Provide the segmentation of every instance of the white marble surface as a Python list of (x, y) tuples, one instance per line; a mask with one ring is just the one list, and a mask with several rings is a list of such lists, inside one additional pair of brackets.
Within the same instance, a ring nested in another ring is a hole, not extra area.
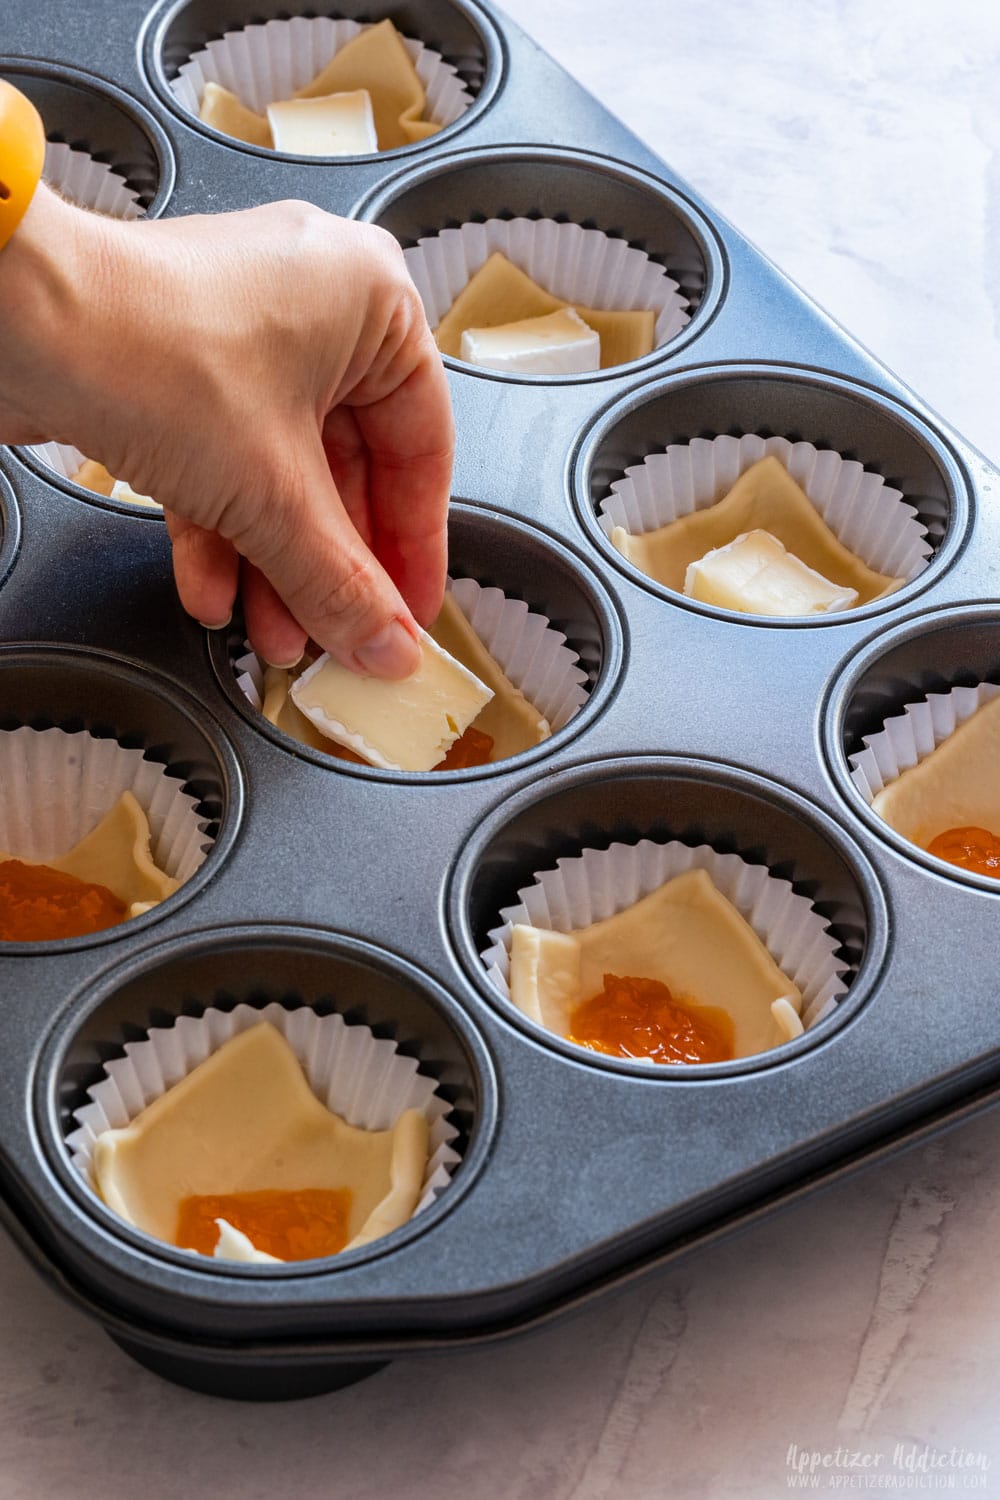
[[(3, 1500), (287, 1496), (344, 1500), (646, 1500), (647, 1496), (771, 1498), (787, 1492), (789, 1445), (828, 1456), (817, 1488), (864, 1493), (862, 1479), (900, 1489), (926, 1445), (984, 1455), (990, 1469), (939, 1468), (935, 1480), (954, 1493), (1000, 1494), (996, 1393), (1000, 1378), (1000, 1115), (994, 1113), (812, 1197), (541, 1334), (472, 1354), (398, 1364), (354, 1390), (285, 1407), (247, 1408), (175, 1390), (134, 1366), (86, 1321), (51, 1295), (5, 1242), (0, 1242), (0, 1495)], [(1000, 11), (990, 0), (709, 0), (688, 7), (647, 0), (604, 6), (589, 0), (507, 0), (510, 12), (784, 267), (993, 459), (1000, 459), (1000, 164), (996, 88)], [(911, 1488), (936, 1494), (918, 1468)], [(869, 1468), (843, 1468), (852, 1453)]]

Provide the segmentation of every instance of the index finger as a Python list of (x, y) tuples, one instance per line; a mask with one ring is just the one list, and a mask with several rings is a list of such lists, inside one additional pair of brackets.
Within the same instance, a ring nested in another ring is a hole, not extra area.
[(369, 510), (374, 534), (372, 550), (390, 575), (418, 622), (427, 627), (438, 614), (444, 590), (447, 560), (447, 516), (454, 451), (454, 427), (447, 381), (442, 361), (428, 331), (419, 358), (407, 377), (395, 389), (370, 404), (352, 407), (359, 431), (369, 453)]

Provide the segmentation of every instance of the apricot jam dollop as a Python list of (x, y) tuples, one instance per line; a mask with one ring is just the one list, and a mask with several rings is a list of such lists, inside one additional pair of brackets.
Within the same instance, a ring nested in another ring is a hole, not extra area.
[(283, 1261), (298, 1261), (337, 1254), (348, 1242), (348, 1225), (353, 1193), (348, 1189), (305, 1189), (293, 1191), (269, 1189), (237, 1193), (190, 1196), (180, 1201), (176, 1245), (212, 1256), (220, 1234), (215, 1219), (222, 1218), (249, 1238), (254, 1247)]
[(454, 741), (444, 758), (434, 769), (438, 770), (465, 769), (488, 764), (494, 746), (493, 736), (476, 729), (474, 725), (469, 725), (460, 737)]
[(571, 1014), (569, 1039), (576, 1044), (612, 1056), (652, 1061), (660, 1064), (719, 1062), (733, 1058), (734, 1030), (730, 1016), (721, 1008), (700, 1006), (675, 1000), (666, 984), (654, 979), (605, 974), (603, 991), (575, 1006)]
[(0, 940), (17, 942), (40, 941), (80, 936), (104, 930), (125, 920), (127, 905), (105, 887), (52, 869), (42, 864), (29, 864), (16, 859), (0, 860)]
[(972, 826), (965, 826), (941, 832), (928, 847), (928, 852), (965, 870), (1000, 879), (1000, 837), (988, 830)]

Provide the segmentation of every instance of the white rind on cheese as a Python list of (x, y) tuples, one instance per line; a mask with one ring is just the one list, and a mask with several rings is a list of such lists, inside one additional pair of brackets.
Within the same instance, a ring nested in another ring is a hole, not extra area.
[(439, 764), (451, 746), (495, 694), (437, 644), (426, 631), (419, 632), (421, 659), (417, 671), (405, 680), (393, 681), (357, 674), (324, 654), (291, 687), (291, 697), (298, 708), (323, 734), (358, 753), (375, 766), (389, 770), (429, 771)]
[(216, 1218), (214, 1221), (219, 1230), (219, 1237), (213, 1251), (213, 1258), (249, 1263), (268, 1263), (279, 1264), (283, 1263), (279, 1258), (257, 1249), (247, 1235), (236, 1228), (223, 1218)]
[(370, 94), (365, 88), (351, 92), (277, 102), (268, 106), (267, 116), (276, 150), (304, 156), (332, 156), (369, 154), (379, 150)]
[(668, 986), (676, 1001), (726, 1010), (734, 1026), (734, 1057), (747, 1057), (778, 1045), (802, 1033), (803, 997), (735, 907), (720, 893), (706, 871), (698, 869), (677, 876), (617, 914), (566, 934), (517, 923), (512, 930), (510, 954), (510, 992), (513, 1002), (533, 1020), (562, 1036), (569, 1036), (574, 1006), (602, 992), (605, 974), (658, 980)]
[(461, 359), (474, 365), (512, 373), (560, 375), (582, 373), (599, 369), (601, 365), (601, 344), (599, 334), (587, 325), (571, 306), (541, 316), (527, 318), (497, 326), (465, 328), (461, 336)]
[(726, 545), (712, 550), (687, 566), (683, 594), (701, 602), (738, 612), (772, 616), (791, 616), (833, 612), (850, 608), (858, 601), (856, 589), (837, 585), (787, 550), (780, 540), (764, 529), (755, 529), (740, 535)]

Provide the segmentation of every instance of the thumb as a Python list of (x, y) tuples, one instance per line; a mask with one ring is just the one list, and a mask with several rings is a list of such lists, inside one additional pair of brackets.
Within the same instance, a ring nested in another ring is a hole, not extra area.
[[(292, 617), (316, 643), (348, 668), (375, 676), (396, 679), (411, 675), (420, 663), (416, 623), (394, 583), (356, 530), (335, 486), (318, 432), (312, 432), (303, 446), (281, 499), (253, 507), (251, 523), (236, 540), (237, 550), (265, 576)], [(379, 548), (376, 533), (372, 547)]]

